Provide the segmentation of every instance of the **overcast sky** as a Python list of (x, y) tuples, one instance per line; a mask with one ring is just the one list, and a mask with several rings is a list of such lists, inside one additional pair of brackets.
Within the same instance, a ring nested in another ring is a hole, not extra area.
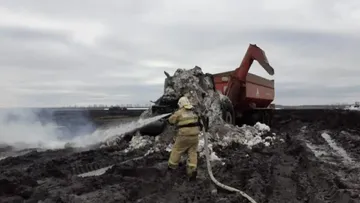
[(163, 93), (164, 69), (172, 75), (177, 68), (192, 68), (196, 65), (201, 66), (204, 72), (214, 73), (232, 70), (239, 65), (249, 43), (255, 43), (265, 51), (269, 61), (275, 70), (275, 76), (269, 76), (256, 62), (249, 71), (270, 79), (275, 79), (276, 87), (276, 104), (311, 104), (345, 102), (353, 102), (360, 99), (360, 1), (352, 0), (254, 0), (250, 1), (230, 0), (199, 0), (195, 1), (185, 0), (178, 1), (164, 0), (78, 0), (74, 1), (66, 0), (0, 0), (0, 106), (65, 106), (69, 105), (147, 103), (151, 100), (155, 100)]

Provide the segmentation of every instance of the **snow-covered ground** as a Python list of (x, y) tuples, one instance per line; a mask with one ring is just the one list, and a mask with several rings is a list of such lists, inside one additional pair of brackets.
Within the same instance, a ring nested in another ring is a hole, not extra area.
[(360, 111), (360, 107), (354, 106), (356, 105), (352, 105), (344, 108), (346, 109), (344, 110), (351, 110), (356, 111)]

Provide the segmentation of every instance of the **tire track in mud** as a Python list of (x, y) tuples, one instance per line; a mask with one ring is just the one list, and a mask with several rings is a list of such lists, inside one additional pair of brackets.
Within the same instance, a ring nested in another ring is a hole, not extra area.
[(318, 131), (309, 129), (306, 125), (301, 127), (298, 134), (298, 138), (303, 141), (306, 145), (312, 152), (319, 161), (324, 163), (336, 176), (334, 179), (335, 184), (325, 197), (328, 199), (341, 198), (345, 202), (349, 202), (351, 198), (360, 198), (360, 160), (356, 158), (350, 157), (347, 151), (333, 139), (332, 132), (328, 130), (322, 130)]
[(348, 156), (348, 155), (345, 150), (337, 145), (331, 138), (328, 132), (313, 132), (309, 131), (307, 126), (303, 126), (300, 130), (300, 133), (298, 134), (298, 138), (306, 143), (306, 145), (314, 154), (319, 160), (328, 163), (335, 165), (338, 165), (339, 162), (343, 162), (344, 164), (348, 164), (354, 161)]
[[(302, 189), (299, 191), (309, 191), (310, 196), (315, 197), (316, 202), (347, 202), (351, 203), (360, 202), (359, 173), (360, 144), (359, 140), (360, 136), (360, 112), (355, 112), (340, 110), (318, 109), (306, 109), (302, 110), (292, 109), (287, 110), (281, 110), (276, 112), (273, 130), (289, 139), (294, 139), (303, 143), (304, 147), (311, 153), (305, 157), (300, 154), (301, 160), (308, 160), (306, 164), (306, 170), (297, 171), (304, 178), (299, 179), (298, 184)], [(331, 138), (330, 143), (335, 143), (338, 148), (332, 148), (322, 135), (324, 133), (328, 133)], [(339, 147), (343, 148), (343, 152), (345, 151), (348, 157), (350, 157), (354, 164), (345, 156), (338, 151)], [(315, 201), (311, 198), (307, 201)], [(311, 187), (308, 186), (311, 182)]]
[(343, 163), (348, 166), (349, 165), (357, 164), (354, 161), (348, 154), (344, 149), (344, 148), (338, 146), (338, 145), (331, 137), (329, 133), (330, 132), (322, 132), (321, 135), (326, 141), (328, 145), (337, 155), (343, 158)]

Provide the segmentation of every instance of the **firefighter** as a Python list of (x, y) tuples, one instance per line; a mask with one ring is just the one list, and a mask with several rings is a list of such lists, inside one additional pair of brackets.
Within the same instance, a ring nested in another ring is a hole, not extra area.
[(199, 118), (195, 112), (193, 107), (187, 97), (183, 95), (178, 102), (179, 110), (175, 111), (174, 114), (169, 117), (169, 123), (176, 125), (177, 132), (175, 140), (168, 162), (168, 166), (169, 170), (177, 169), (179, 163), (182, 155), (187, 152), (188, 156), (188, 160), (186, 170), (186, 172), (190, 180), (195, 180), (197, 175), (197, 151), (199, 140), (198, 136), (201, 130), (201, 125), (199, 121)]

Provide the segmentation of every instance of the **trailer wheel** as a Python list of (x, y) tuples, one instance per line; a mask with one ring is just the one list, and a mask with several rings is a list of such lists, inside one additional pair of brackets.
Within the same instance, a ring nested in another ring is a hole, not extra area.
[(230, 124), (235, 125), (235, 115), (233, 107), (230, 101), (226, 100), (224, 102), (223, 101), (221, 106), (222, 110), (222, 117), (225, 122)]
[(158, 120), (143, 127), (139, 129), (139, 132), (141, 135), (156, 136), (162, 133), (164, 130), (166, 126), (166, 121), (162, 120)]

